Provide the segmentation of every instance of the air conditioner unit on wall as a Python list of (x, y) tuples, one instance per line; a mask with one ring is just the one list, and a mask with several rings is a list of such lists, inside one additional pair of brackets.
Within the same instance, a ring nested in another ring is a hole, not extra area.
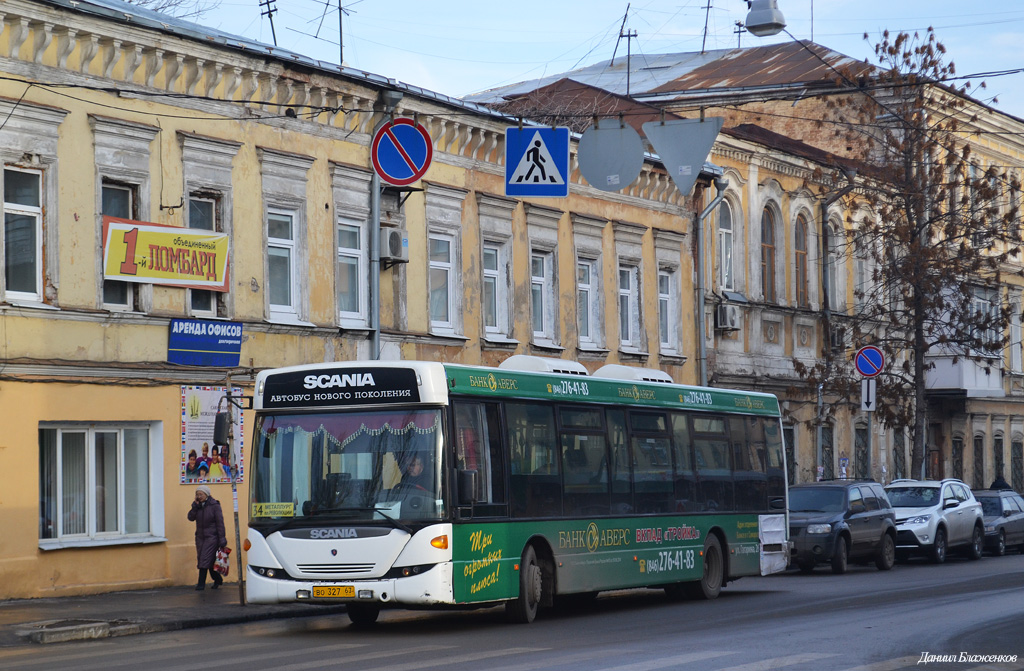
[(380, 260), (384, 262), (395, 263), (407, 263), (409, 260), (409, 244), (408, 235), (405, 230), (397, 228), (383, 228), (380, 232)]
[(740, 325), (741, 315), (739, 306), (726, 304), (719, 304), (716, 309), (715, 316), (715, 328), (724, 331), (735, 331), (740, 329)]

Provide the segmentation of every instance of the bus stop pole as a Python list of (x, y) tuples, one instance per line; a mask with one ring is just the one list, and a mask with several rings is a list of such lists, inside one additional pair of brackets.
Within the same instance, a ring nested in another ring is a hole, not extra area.
[(240, 538), (238, 493), (237, 488), (237, 482), (239, 455), (235, 454), (234, 442), (234, 429), (231, 375), (229, 371), (226, 375), (227, 394), (228, 432), (228, 445), (231, 462), (228, 469), (231, 481), (236, 553), (236, 565), (239, 593), (239, 604), (245, 606), (244, 576), (242, 572), (243, 566), (241, 558), (242, 550)]

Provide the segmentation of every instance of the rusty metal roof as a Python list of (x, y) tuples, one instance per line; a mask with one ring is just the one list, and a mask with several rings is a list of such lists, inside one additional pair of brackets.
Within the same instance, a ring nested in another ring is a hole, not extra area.
[(808, 86), (833, 85), (840, 71), (851, 70), (858, 75), (868, 68), (866, 64), (812, 42), (800, 41), (750, 48), (739, 48), (728, 51), (715, 60), (701, 65), (652, 89), (648, 93), (688, 92), (693, 91), (787, 87), (795, 85)]
[(465, 97), (470, 101), (488, 104), (528, 93), (563, 79), (568, 79), (640, 100), (664, 101), (713, 90), (716, 95), (750, 90), (797, 89), (802, 87), (831, 85), (837, 75), (836, 71), (848, 67), (855, 73), (863, 72), (869, 65), (812, 42), (801, 41), (746, 48), (720, 49), (711, 51), (633, 56), (630, 60), (620, 57), (612, 61), (605, 61), (569, 72), (489, 90)]

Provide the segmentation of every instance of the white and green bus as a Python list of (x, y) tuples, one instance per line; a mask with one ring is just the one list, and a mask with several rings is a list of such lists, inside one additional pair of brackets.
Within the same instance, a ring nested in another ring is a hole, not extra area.
[(488, 606), (503, 603), (511, 620), (526, 623), (565, 594), (584, 599), (607, 589), (662, 588), (672, 597), (715, 598), (725, 584), (740, 577), (780, 572), (787, 565), (786, 476), (779, 402), (769, 394), (676, 385), (662, 372), (610, 364), (590, 376), (579, 363), (517, 355), (494, 368), (407, 361), (328, 363), (267, 370), (257, 376), (254, 408), (256, 412), (251, 469), (246, 594), (251, 603), (311, 602), (344, 603), (354, 624), (372, 624), (385, 604), (411, 608)]

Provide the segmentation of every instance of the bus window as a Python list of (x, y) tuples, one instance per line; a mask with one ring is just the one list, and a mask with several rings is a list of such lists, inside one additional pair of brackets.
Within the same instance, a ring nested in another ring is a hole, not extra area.
[(582, 517), (607, 515), (609, 511), (608, 453), (605, 436), (568, 433), (562, 433), (561, 438), (563, 465), (563, 504), (565, 514)]
[(689, 512), (701, 509), (696, 477), (693, 466), (692, 445), (689, 432), (689, 424), (687, 415), (680, 413), (673, 413), (672, 418), (675, 468), (674, 487), (674, 510), (678, 512)]
[(733, 490), (730, 448), (724, 417), (702, 417), (694, 416), (693, 421), (693, 440), (695, 461), (702, 502), (702, 510), (720, 512), (733, 510)]
[(562, 515), (562, 489), (558, 466), (559, 461), (553, 410), (550, 406), (509, 401), (506, 405), (508, 444), (512, 456), (510, 461), (512, 512), (514, 517), (547, 517)]
[(767, 478), (764, 465), (764, 425), (761, 417), (731, 417), (729, 421), (730, 429), (730, 437), (733, 447), (733, 472), (735, 507), (736, 511), (748, 511), (763, 510), (767, 508)]
[(597, 409), (562, 407), (559, 412), (561, 424), (563, 428), (569, 428), (590, 429), (599, 430), (603, 429), (602, 416), (602, 412)]
[(671, 512), (674, 508), (673, 497), (671, 442), (667, 435), (648, 435), (654, 432), (665, 433), (667, 424), (664, 414), (630, 412), (630, 420), (632, 431), (633, 472), (636, 512), (645, 513)]
[(500, 426), (499, 405), (492, 403), (460, 402), (455, 405), (455, 466), (461, 470), (474, 470), (478, 472), (474, 511), (474, 516), (501, 515), (506, 514), (505, 475)]
[(656, 413), (632, 412), (630, 418), (632, 429), (634, 433), (640, 432), (657, 433), (661, 434), (666, 432), (666, 420), (664, 414)]
[(624, 410), (611, 410), (606, 411), (609, 428), (611, 455), (611, 488), (612, 492), (611, 511), (612, 515), (625, 515), (633, 512), (632, 497), (632, 480)]
[(786, 495), (786, 471), (785, 456), (782, 431), (778, 421), (774, 419), (765, 421), (765, 452), (768, 494), (769, 500)]

